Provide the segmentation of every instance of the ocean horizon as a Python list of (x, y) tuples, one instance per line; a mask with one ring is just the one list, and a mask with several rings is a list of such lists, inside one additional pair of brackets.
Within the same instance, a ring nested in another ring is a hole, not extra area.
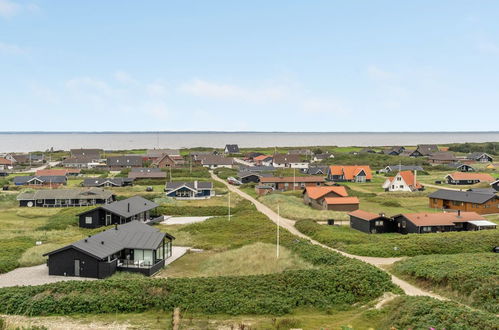
[(241, 147), (292, 147), (315, 146), (358, 146), (362, 147), (371, 146), (412, 145), (433, 143), (438, 144), (473, 142), (499, 142), (499, 131), (459, 131), (417, 132), (293, 132), (277, 131), (273, 132), (251, 131), (70, 131), (66, 132), (60, 131), (51, 132), (47, 131), (7, 131), (0, 133), (0, 152), (19, 152), (42, 151), (53, 148), (57, 150), (67, 150), (73, 148), (101, 148), (107, 150), (117, 150), (151, 148), (178, 148), (211, 147), (222, 148), (227, 144), (237, 144)]

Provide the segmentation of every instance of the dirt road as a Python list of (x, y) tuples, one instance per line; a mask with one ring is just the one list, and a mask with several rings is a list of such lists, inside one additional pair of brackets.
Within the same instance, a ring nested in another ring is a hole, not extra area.
[[(339, 250), (332, 248), (312, 239), (306, 235), (297, 230), (294, 225), (296, 221), (280, 217), (275, 212), (251, 196), (221, 179), (213, 173), (211, 173), (212, 178), (217, 181), (224, 183), (228, 188), (231, 191), (250, 201), (256, 206), (257, 210), (266, 215), (271, 220), (277, 224), (279, 221), (279, 225), (295, 235), (308, 240), (312, 243), (341, 254), (344, 256), (360, 260), (375, 266), (385, 271), (387, 271), (380, 266), (393, 264), (393, 263), (402, 259), (403, 258), (384, 258), (360, 256), (349, 254)], [(447, 299), (433, 293), (420, 289), (405, 281), (391, 274), (390, 273), (393, 282), (401, 288), (407, 295), (416, 296), (429, 296), (441, 300), (447, 300)]]

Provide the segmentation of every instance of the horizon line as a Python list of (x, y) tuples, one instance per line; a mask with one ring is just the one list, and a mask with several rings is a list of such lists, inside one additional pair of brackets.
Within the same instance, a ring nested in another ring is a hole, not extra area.
[(215, 134), (238, 134), (257, 133), (278, 134), (282, 133), (305, 134), (317, 133), (318, 134), (363, 134), (368, 133), (373, 134), (403, 134), (426, 133), (499, 133), (499, 131), (423, 131), (230, 131), (216, 130), (212, 131), (196, 130), (191, 131), (187, 130), (185, 131), (0, 131), (0, 134), (153, 134), (151, 133), (160, 134), (183, 134), (187, 133), (194, 134), (206, 133)]

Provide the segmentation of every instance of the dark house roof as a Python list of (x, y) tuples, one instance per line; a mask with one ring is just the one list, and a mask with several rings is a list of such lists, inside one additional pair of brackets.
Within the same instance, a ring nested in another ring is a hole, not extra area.
[(84, 253), (99, 259), (103, 259), (120, 251), (126, 248), (152, 250), (157, 249), (165, 237), (169, 237), (170, 239), (174, 239), (174, 237), (146, 224), (135, 221), (129, 222), (104, 231), (73, 243), (60, 249), (44, 254), (44, 256), (50, 255), (70, 248), (74, 248)]
[(473, 160), (477, 160), (481, 158), (484, 155), (488, 158), (493, 160), (493, 157), (490, 155), (486, 153), (482, 152), (474, 152), (467, 155), (467, 159)]
[(108, 166), (142, 166), (143, 164), (143, 160), (141, 156), (133, 155), (129, 155), (131, 156), (116, 156), (108, 157), (106, 162)]
[(86, 214), (92, 212), (97, 209), (102, 209), (123, 217), (125, 218), (129, 218), (133, 216), (150, 210), (155, 208), (159, 206), (159, 205), (140, 196), (134, 196), (129, 198), (104, 205), (100, 206), (96, 208), (79, 214), (79, 215)]
[(482, 204), (493, 198), (497, 197), (495, 194), (487, 193), (476, 192), (466, 191), (459, 191), (453, 190), (441, 189), (434, 192), (429, 195), (430, 198), (442, 199), (446, 200), (464, 202), (479, 204)]
[(262, 166), (253, 166), (241, 167), (241, 170), (253, 172), (272, 172), (276, 170), (276, 168), (272, 166), (266, 166), (260, 165)]
[(233, 159), (231, 158), (225, 157), (221, 155), (213, 155), (209, 154), (211, 155), (203, 155), (198, 157), (198, 159), (200, 159), (202, 165), (233, 165)]
[(225, 152), (231, 154), (238, 154), (240, 152), (239, 148), (237, 144), (227, 144), (225, 147)]
[(416, 150), (420, 152), (421, 154), (425, 156), (429, 155), (433, 153), (439, 152), (439, 149), (437, 145), (433, 144), (422, 144), (418, 145)]
[(269, 177), (273, 175), (270, 173), (262, 173), (247, 171), (241, 171), (239, 172), (238, 173), (238, 178), (242, 178), (250, 176), (265, 177)]
[(179, 182), (171, 181), (173, 182), (168, 182), (166, 183), (165, 190), (169, 191), (176, 190), (184, 186), (192, 190), (196, 190), (196, 191), (201, 189), (204, 190), (210, 190), (214, 187), (213, 186), (212, 182), (201, 181), (183, 182)]
[(418, 165), (389, 165), (385, 167), (385, 169), (387, 172), (396, 171), (413, 171), (417, 170), (418, 171), (422, 171), (423, 169), (423, 167)]
[(327, 175), (327, 174), (329, 167), (327, 166), (310, 166), (310, 167), (306, 169), (302, 169), (302, 172), (311, 175), (317, 175), (322, 174)]
[(28, 192), (22, 193), (18, 195), (17, 200), (26, 200), (49, 199), (107, 199), (113, 196), (113, 193), (110, 191), (98, 188), (90, 188), (88, 189), (48, 189), (38, 190), (34, 192)]
[(279, 164), (298, 163), (302, 163), (301, 156), (298, 154), (274, 154), (273, 157), (273, 163)]
[(444, 161), (456, 161), (457, 159), (452, 152), (438, 152), (434, 153), (432, 153), (427, 157), (431, 160)]
[(38, 180), (44, 183), (62, 184), (66, 183), (67, 179), (66, 176), (17, 176), (13, 178), (13, 183), (17, 185), (23, 185), (30, 184), (30, 181), (34, 180)]
[(71, 157), (67, 158), (62, 161), (63, 164), (86, 164), (94, 162), (95, 158), (90, 157), (86, 156), (81, 156), (77, 157)]
[(468, 167), (473, 168), (473, 167), (467, 164), (465, 164), (458, 162), (452, 162), (454, 163), (449, 163), (444, 166), (446, 166), (452, 168), (457, 169), (464, 166), (464, 167)]
[(100, 158), (100, 154), (104, 151), (101, 149), (71, 149), (70, 151), (71, 157), (83, 157)]
[(133, 182), (133, 179), (129, 178), (126, 178), (118, 177), (116, 178), (88, 178), (84, 179), (83, 186), (88, 187), (98, 187), (104, 185), (108, 183), (115, 186), (122, 186), (129, 183)]

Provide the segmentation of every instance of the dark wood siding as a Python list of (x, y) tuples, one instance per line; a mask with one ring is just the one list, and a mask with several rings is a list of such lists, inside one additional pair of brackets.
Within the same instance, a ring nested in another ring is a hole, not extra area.
[(74, 260), (80, 260), (80, 276), (83, 277), (99, 278), (99, 260), (81, 252), (73, 248), (70, 248), (65, 250), (49, 255), (48, 261), (49, 275), (70, 276), (75, 276), (74, 269)]

